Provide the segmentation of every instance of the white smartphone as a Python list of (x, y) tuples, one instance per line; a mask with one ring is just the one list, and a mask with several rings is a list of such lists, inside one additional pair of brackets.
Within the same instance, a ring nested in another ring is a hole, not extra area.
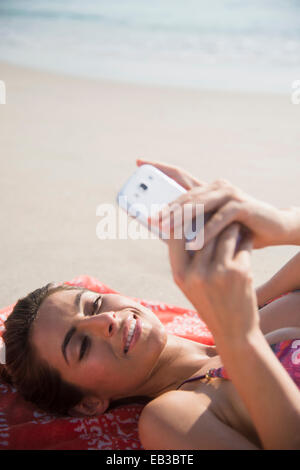
[[(167, 204), (173, 201), (186, 192), (186, 189), (152, 165), (144, 164), (137, 169), (122, 187), (117, 196), (117, 202), (121, 208), (125, 210), (129, 216), (137, 220), (153, 233), (164, 241), (166, 240), (158, 225), (148, 224), (148, 217), (153, 215)], [(202, 222), (195, 232), (193, 221), (185, 232), (186, 242), (193, 240), (204, 227), (207, 221), (211, 218), (215, 211), (211, 211), (203, 214)], [(236, 246), (236, 251), (243, 237), (243, 228), (238, 235)], [(191, 256), (196, 248), (191, 249), (187, 248)], [(202, 235), (204, 236), (204, 229)]]
[[(126, 211), (128, 215), (134, 218), (156, 235), (165, 241), (165, 239), (158, 225), (148, 224), (148, 217), (153, 215), (157, 212), (162, 209), (162, 207), (178, 198), (182, 194), (186, 192), (186, 189), (152, 165), (144, 164), (137, 169), (122, 187), (117, 196), (117, 201), (120, 207)], [(191, 226), (190, 233), (192, 234), (185, 237), (191, 241), (196, 235)]]

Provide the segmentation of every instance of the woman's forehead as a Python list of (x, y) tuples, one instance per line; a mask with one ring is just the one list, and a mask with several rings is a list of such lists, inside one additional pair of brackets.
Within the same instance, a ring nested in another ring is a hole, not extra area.
[(32, 340), (40, 355), (45, 359), (49, 361), (49, 358), (55, 359), (57, 355), (57, 351), (60, 351), (62, 341), (71, 324), (75, 314), (74, 305), (74, 300), (78, 291), (74, 290), (61, 290), (49, 295), (42, 303), (40, 307), (36, 318), (32, 326)]
[(42, 303), (39, 309), (39, 316), (45, 313), (50, 313), (54, 314), (55, 312), (59, 314), (65, 313), (67, 314), (74, 310), (74, 302), (78, 292), (81, 292), (83, 290), (77, 290), (60, 290), (46, 297), (46, 298)]
[(77, 289), (65, 289), (59, 290), (51, 294), (45, 298), (40, 307), (36, 318), (37, 322), (46, 322), (51, 319), (55, 319), (59, 321), (72, 317), (79, 312), (79, 305), (80, 297), (88, 298), (99, 294), (95, 292), (85, 288), (79, 288)]
[(61, 290), (63, 291), (58, 291), (48, 296), (42, 303), (38, 311), (37, 317), (34, 322), (34, 331), (37, 332), (40, 328), (45, 329), (43, 328), (49, 329), (48, 332), (53, 328), (55, 328), (57, 332), (71, 317), (73, 317), (75, 312), (74, 301), (78, 291), (74, 290), (66, 291), (68, 290)]

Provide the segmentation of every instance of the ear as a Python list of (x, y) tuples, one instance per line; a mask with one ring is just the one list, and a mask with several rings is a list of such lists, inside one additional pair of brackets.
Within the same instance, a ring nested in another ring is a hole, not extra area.
[(108, 408), (110, 403), (108, 399), (101, 399), (97, 397), (93, 396), (87, 396), (82, 399), (82, 401), (69, 411), (69, 415), (75, 417), (80, 417), (100, 415), (104, 413)]

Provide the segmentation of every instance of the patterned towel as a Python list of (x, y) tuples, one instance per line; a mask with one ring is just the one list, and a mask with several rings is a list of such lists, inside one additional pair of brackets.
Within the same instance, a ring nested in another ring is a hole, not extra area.
[[(143, 405), (137, 404), (125, 405), (112, 410), (101, 416), (85, 418), (59, 418), (41, 411), (29, 403), (24, 401), (14, 388), (0, 381), (0, 449), (55, 449), (72, 450), (91, 449), (120, 450), (127, 449), (134, 450), (143, 449), (138, 437), (137, 424)], [(131, 298), (156, 313), (169, 333), (207, 344), (213, 344), (213, 339), (205, 324), (201, 321), (195, 311), (190, 310), (163, 303), (143, 300), (136, 298)], [(80, 276), (66, 283), (71, 285), (82, 286), (100, 293), (118, 293), (96, 279), (88, 276)], [(13, 309), (13, 305), (0, 310), (0, 331), (3, 332), (3, 323)]]

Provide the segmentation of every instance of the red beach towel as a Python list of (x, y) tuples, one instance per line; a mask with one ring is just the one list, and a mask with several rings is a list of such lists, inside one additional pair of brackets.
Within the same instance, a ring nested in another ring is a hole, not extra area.
[[(144, 405), (136, 404), (124, 405), (110, 411), (101, 416), (86, 418), (58, 417), (45, 413), (23, 399), (14, 387), (0, 381), (0, 449), (43, 449), (84, 450), (88, 449), (121, 450), (134, 450), (143, 449), (138, 437), (137, 422)], [(160, 302), (149, 301), (136, 298), (132, 299), (151, 309), (160, 319), (170, 333), (184, 337), (207, 344), (213, 344), (212, 336), (205, 325), (199, 318), (196, 312)], [(66, 283), (71, 285), (82, 286), (100, 293), (118, 293), (91, 276), (80, 276)], [(11, 312), (14, 304), (0, 310), (0, 334), (4, 329), (3, 323)]]
[[(101, 416), (85, 418), (59, 417), (45, 413), (29, 403), (24, 401), (15, 389), (9, 385), (0, 382), (0, 449), (14, 449), (25, 450), (29, 449), (94, 450), (136, 450), (143, 449), (138, 437), (137, 422), (144, 405), (136, 404), (125, 405), (112, 410)], [(168, 332), (183, 337), (206, 344), (213, 344), (213, 338), (206, 326), (199, 318), (196, 312), (164, 303), (132, 298), (154, 312), (165, 326)], [(100, 293), (118, 293), (91, 276), (80, 276), (66, 283), (72, 285), (81, 286)], [(13, 305), (0, 309), (0, 335), (4, 329), (3, 323), (13, 309)]]

